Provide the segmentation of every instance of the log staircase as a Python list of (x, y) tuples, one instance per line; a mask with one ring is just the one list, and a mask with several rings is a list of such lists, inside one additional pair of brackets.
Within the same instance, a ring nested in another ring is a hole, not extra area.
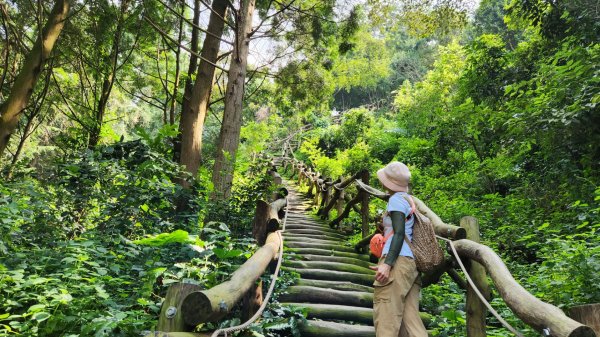
[(368, 255), (357, 254), (352, 247), (343, 245), (345, 235), (327, 226), (327, 224), (308, 215), (313, 203), (299, 194), (296, 186), (287, 180), (288, 191), (288, 215), (284, 238), (285, 249), (283, 266), (288, 270), (292, 270), (300, 274), (300, 279), (283, 294), (279, 294), (279, 301), (286, 305), (306, 308), (308, 312), (307, 321), (301, 328), (302, 337), (319, 336), (375, 336), (372, 317), (373, 287), (374, 271), (367, 268), (370, 264)]
[[(284, 260), (283, 265), (286, 270), (295, 271), (300, 275), (300, 279), (284, 293), (279, 295), (279, 300), (283, 305), (307, 308), (307, 321), (300, 329), (303, 337), (332, 336), (366, 337), (375, 336), (373, 325), (373, 290), (372, 286), (375, 272), (368, 268), (371, 263), (367, 254), (358, 254), (352, 247), (344, 245), (346, 235), (329, 227), (325, 222), (309, 215), (314, 204), (299, 193), (296, 185), (292, 182), (285, 181), (289, 191), (288, 200), (288, 215), (286, 228), (284, 234)], [(428, 314), (422, 314), (422, 318), (427, 321)]]

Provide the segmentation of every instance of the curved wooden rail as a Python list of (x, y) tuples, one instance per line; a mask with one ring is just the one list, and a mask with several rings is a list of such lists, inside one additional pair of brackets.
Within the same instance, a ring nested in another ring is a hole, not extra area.
[[(256, 282), (265, 271), (271, 262), (276, 259), (281, 245), (280, 220), (285, 214), (283, 210), (287, 203), (287, 189), (281, 187), (276, 194), (278, 199), (270, 203), (258, 200), (253, 227), (253, 236), (261, 247), (243, 264), (234, 272), (229, 280), (210, 289), (203, 290), (197, 285), (180, 283), (173, 285), (169, 288), (162, 307), (157, 328), (159, 331), (146, 332), (145, 336), (199, 337), (207, 335), (192, 332), (199, 323), (218, 320), (228, 313), (245, 297), (253, 297), (257, 291)], [(268, 172), (273, 182), (278, 188), (281, 183), (281, 176), (274, 170)], [(256, 307), (250, 304), (246, 310), (256, 312)], [(257, 158), (260, 160), (271, 164), (271, 160), (266, 158)]]
[(208, 290), (195, 291), (187, 295), (183, 300), (181, 307), (182, 313), (186, 324), (194, 326), (204, 322), (215, 321), (220, 319), (232, 310), (234, 307), (251, 288), (257, 280), (264, 272), (270, 262), (274, 260), (277, 256), (281, 242), (280, 239), (280, 233), (274, 232), (268, 235), (264, 246), (257, 251), (239, 268), (234, 272), (230, 280), (220, 284)]
[(520, 285), (515, 281), (510, 272), (499, 256), (490, 248), (486, 246), (467, 239), (462, 239), (453, 243), (459, 255), (467, 257), (480, 263), (486, 268), (505, 302), (512, 309), (514, 313), (526, 323), (542, 333), (547, 328), (550, 336), (571, 337), (592, 337), (596, 336), (594, 332), (591, 328), (573, 320), (565, 315), (563, 311), (556, 307), (540, 300), (528, 292)]

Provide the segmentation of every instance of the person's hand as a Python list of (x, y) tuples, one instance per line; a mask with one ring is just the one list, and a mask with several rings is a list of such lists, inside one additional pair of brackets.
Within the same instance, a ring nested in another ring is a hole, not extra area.
[(392, 267), (385, 263), (383, 263), (377, 266), (370, 266), (369, 268), (378, 272), (376, 273), (375, 277), (375, 280), (382, 284), (384, 284), (388, 282), (389, 277), (391, 268)]

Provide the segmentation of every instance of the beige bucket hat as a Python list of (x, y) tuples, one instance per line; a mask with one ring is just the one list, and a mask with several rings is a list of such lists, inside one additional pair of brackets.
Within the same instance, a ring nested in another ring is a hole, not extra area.
[(384, 186), (392, 191), (397, 192), (408, 192), (408, 186), (410, 181), (411, 175), (409, 168), (404, 164), (400, 162), (391, 162), (383, 168), (377, 171), (378, 178), (383, 185)]

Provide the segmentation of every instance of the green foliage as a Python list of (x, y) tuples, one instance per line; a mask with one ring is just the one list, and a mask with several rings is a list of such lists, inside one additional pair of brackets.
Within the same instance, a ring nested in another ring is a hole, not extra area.
[[(183, 190), (176, 181), (186, 175), (178, 165), (164, 158), (171, 152), (156, 153), (164, 149), (164, 140), (172, 135), (169, 128), (155, 136), (144, 134), (144, 142), (152, 145), (152, 149), (139, 141), (117, 144), (58, 158), (48, 171), (16, 170), (14, 178), (19, 180), (1, 183), (0, 213), (3, 219), (0, 223), (0, 313), (0, 334), (14, 334), (28, 336), (64, 335), (97, 336), (131, 336), (154, 326), (167, 286), (175, 282), (187, 282), (211, 287), (229, 278), (233, 270), (253, 253), (256, 247), (251, 238), (236, 239), (237, 233), (247, 232), (257, 198), (270, 194), (270, 180), (266, 178), (265, 165), (251, 166), (243, 173), (247, 179), (236, 182), (236, 198), (230, 201), (231, 212), (223, 212), (222, 222), (210, 222), (200, 226), (212, 213), (206, 210), (215, 206), (207, 201), (208, 190), (202, 188), (203, 176), (193, 182), (191, 189)], [(188, 201), (183, 210), (176, 210), (182, 199)], [(233, 232), (225, 223), (232, 224)]]

